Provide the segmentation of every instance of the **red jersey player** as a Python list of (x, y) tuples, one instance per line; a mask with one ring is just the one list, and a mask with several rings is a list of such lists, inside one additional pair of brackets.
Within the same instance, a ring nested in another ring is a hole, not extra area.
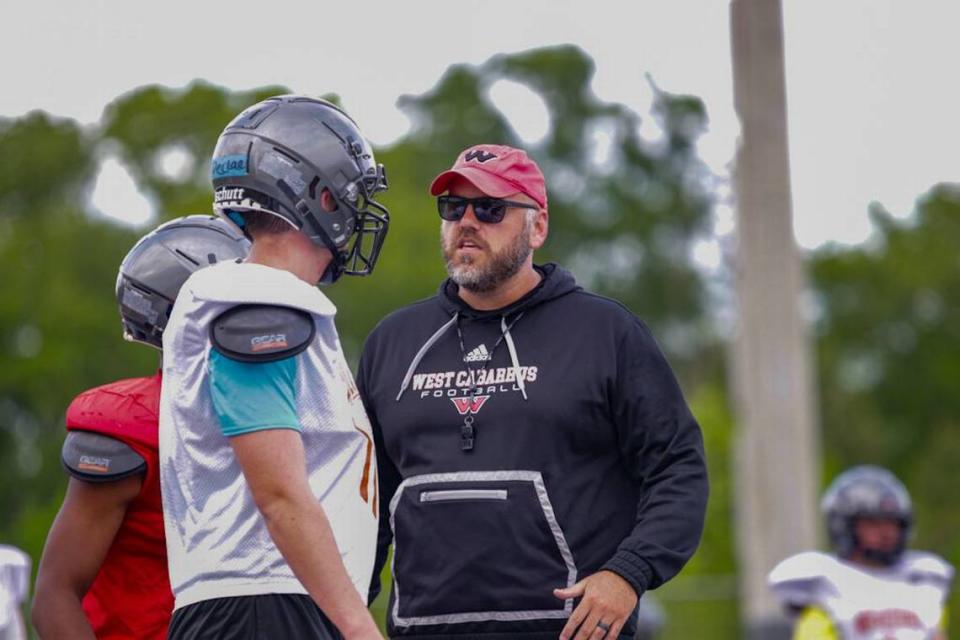
[[(62, 462), (71, 476), (64, 501), (49, 533), (39, 568), (31, 618), (42, 639), (165, 639), (173, 604), (168, 577), (158, 466), (158, 413), (161, 379), (159, 372), (149, 377), (122, 380), (83, 392), (71, 403), (66, 416), (68, 434), (63, 447)], [(161, 348), (163, 331), (177, 293), (191, 273), (209, 264), (246, 257), (249, 243), (225, 222), (211, 216), (195, 215), (168, 222), (142, 238), (127, 255), (120, 267), (116, 292), (126, 339)]]

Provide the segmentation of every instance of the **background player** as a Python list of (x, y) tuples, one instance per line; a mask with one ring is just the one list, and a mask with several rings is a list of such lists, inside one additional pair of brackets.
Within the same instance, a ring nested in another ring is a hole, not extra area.
[(249, 107), (228, 125), (218, 140), (212, 163), (215, 210), (242, 227), (253, 241), (249, 258), (242, 264), (221, 265), (196, 274), (184, 285), (164, 336), (164, 389), (161, 396), (160, 467), (171, 584), (176, 604), (169, 631), (170, 639), (273, 638), (382, 638), (365, 604), (374, 562), (377, 530), (376, 467), (369, 424), (342, 351), (334, 320), (336, 307), (316, 286), (345, 274), (363, 275), (373, 270), (387, 227), (387, 211), (372, 198), (386, 187), (385, 175), (352, 118), (333, 104), (303, 96), (279, 96)]
[(0, 545), (0, 640), (25, 640), (27, 636), (21, 608), (28, 597), (31, 563), (29, 556), (18, 548), (7, 545)]
[(788, 612), (795, 616), (794, 640), (829, 640), (842, 638), (846, 640), (944, 640), (946, 636), (944, 609), (954, 571), (942, 558), (930, 553), (905, 550), (913, 525), (913, 515), (909, 494), (900, 481), (887, 470), (872, 466), (857, 466), (838, 476), (826, 491), (821, 504), (834, 554), (804, 552), (782, 561), (769, 575), (769, 584)]
[[(73, 401), (67, 412), (68, 435), (63, 447), (63, 464), (71, 476), (64, 501), (48, 536), (39, 570), (32, 619), (42, 638), (133, 638), (144, 639), (165, 638), (173, 604), (168, 581), (157, 458), (158, 409), (161, 378), (160, 371), (149, 377), (122, 380), (83, 392)], [(250, 244), (227, 223), (215, 217), (196, 215), (170, 221), (143, 237), (129, 252), (120, 266), (116, 291), (125, 338), (160, 349), (162, 334), (176, 295), (189, 275), (205, 265), (244, 258)]]

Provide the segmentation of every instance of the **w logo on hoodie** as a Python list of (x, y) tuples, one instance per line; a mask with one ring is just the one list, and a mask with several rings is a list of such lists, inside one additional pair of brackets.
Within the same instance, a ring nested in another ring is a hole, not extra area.
[(487, 400), (490, 395), (481, 395), (483, 396), (467, 397), (462, 397), (450, 398), (456, 407), (459, 414), (463, 416), (470, 414), (476, 414)]

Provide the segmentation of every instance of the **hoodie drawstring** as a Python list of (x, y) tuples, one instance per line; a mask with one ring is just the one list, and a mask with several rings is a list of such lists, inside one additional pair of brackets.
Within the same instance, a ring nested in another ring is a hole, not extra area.
[[(418, 365), (432, 347), (451, 326), (458, 326), (459, 312), (453, 314), (452, 318), (438, 329), (420, 348), (412, 360), (402, 382), (395, 401), (399, 401), (411, 382)], [(508, 324), (505, 316), (501, 316), (501, 338), (494, 346), (493, 351), (501, 340), (506, 340), (516, 381), (524, 400), (528, 400), (525, 388), (525, 383), (523, 379), (515, 345), (510, 330), (513, 325), (523, 316), (522, 312), (512, 322)], [(463, 350), (462, 339), (461, 335), (461, 351)]]
[(507, 325), (505, 316), (501, 316), (501, 326), (502, 334), (506, 340), (517, 383), (524, 399), (527, 400), (527, 396), (525, 390), (525, 384), (522, 376), (515, 346), (510, 330), (510, 326)]
[(407, 388), (420, 362), (429, 350), (449, 328), (457, 323), (460, 314), (455, 312), (451, 319), (437, 330), (423, 345), (418, 351), (414, 357), (403, 379), (396, 401), (399, 401), (402, 395)]

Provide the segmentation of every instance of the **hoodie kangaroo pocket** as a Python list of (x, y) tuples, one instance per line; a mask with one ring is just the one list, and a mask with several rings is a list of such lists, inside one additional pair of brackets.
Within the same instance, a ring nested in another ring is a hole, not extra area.
[(563, 533), (555, 517), (541, 474), (530, 470), (432, 474), (405, 479), (389, 505), (395, 544), (393, 564), (394, 600), (391, 614), (394, 625), (405, 626), (496, 620), (504, 621), (567, 618), (572, 610), (573, 600), (557, 600), (552, 589), (575, 584), (578, 572)]

